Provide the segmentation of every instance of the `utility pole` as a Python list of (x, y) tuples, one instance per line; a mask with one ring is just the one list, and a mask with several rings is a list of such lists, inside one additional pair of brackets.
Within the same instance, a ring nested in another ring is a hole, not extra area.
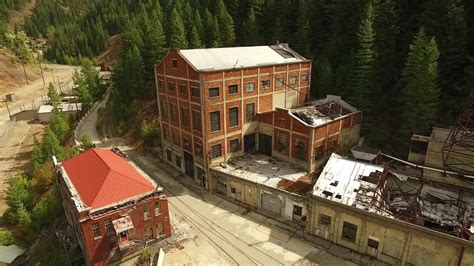
[(20, 62), (23, 68), (25, 77), (27, 84), (28, 86), (29, 84), (29, 82), (26, 70), (24, 63), (20, 60)]
[(44, 87), (46, 84), (45, 85), (45, 80), (43, 70), (40, 59), (38, 57), (38, 61), (40, 69), (43, 82)]

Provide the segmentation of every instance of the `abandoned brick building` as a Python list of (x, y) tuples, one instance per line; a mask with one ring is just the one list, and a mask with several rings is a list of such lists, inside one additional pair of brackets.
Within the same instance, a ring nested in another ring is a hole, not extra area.
[(284, 44), (268, 46), (240, 47), (182, 50), (172, 49), (155, 69), (163, 148), (163, 159), (194, 179), (203, 186), (210, 190), (209, 167), (256, 150), (262, 153), (291, 160), (312, 169), (328, 154), (326, 150), (335, 149), (339, 145), (337, 135), (346, 128), (355, 128), (352, 139), (357, 140), (361, 119), (361, 113), (337, 97), (330, 97), (317, 104), (309, 104), (309, 97), (311, 70), (311, 61), (306, 59)]
[(168, 210), (168, 201), (161, 188), (154, 181), (123, 158), (110, 150), (96, 149), (89, 149), (81, 154), (56, 165), (60, 174), (58, 180), (63, 200), (64, 210), (69, 224), (73, 229), (88, 265), (106, 265), (115, 261), (120, 261), (138, 254), (145, 244), (151, 245), (162, 239), (171, 235), (171, 228)]

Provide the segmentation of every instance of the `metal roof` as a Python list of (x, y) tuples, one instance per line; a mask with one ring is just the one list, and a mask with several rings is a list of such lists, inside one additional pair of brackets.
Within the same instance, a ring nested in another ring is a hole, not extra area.
[(195, 70), (207, 72), (229, 69), (236, 69), (261, 66), (266, 65), (273, 65), (293, 63), (308, 61), (308, 60), (294, 51), (285, 44), (276, 44), (278, 45), (266, 46), (257, 46), (235, 47), (218, 48), (198, 49), (190, 49), (178, 50), (181, 55)]
[(0, 246), (0, 263), (4, 263), (9, 264), (13, 262), (17, 257), (25, 253), (25, 250), (15, 245), (11, 245), (7, 246)]

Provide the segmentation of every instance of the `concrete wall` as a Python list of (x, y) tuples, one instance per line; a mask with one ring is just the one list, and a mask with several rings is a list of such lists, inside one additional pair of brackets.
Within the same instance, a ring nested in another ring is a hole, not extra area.
[(33, 120), (38, 119), (38, 115), (37, 110), (24, 110), (17, 113), (13, 114), (12, 113), (11, 119), (15, 119), (16, 121), (29, 120)]

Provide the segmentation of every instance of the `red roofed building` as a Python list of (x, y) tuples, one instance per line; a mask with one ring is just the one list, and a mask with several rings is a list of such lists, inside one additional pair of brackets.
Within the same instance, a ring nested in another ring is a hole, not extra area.
[(85, 257), (86, 262), (90, 265), (106, 265), (112, 261), (119, 261), (137, 255), (145, 243), (151, 245), (166, 237), (171, 235), (171, 229), (168, 211), (168, 202), (160, 187), (147, 175), (131, 165), (128, 161), (111, 151), (102, 149), (90, 149), (81, 154), (63, 162), (57, 165), (61, 174), (59, 181), (64, 207), (68, 222), (73, 228)]

